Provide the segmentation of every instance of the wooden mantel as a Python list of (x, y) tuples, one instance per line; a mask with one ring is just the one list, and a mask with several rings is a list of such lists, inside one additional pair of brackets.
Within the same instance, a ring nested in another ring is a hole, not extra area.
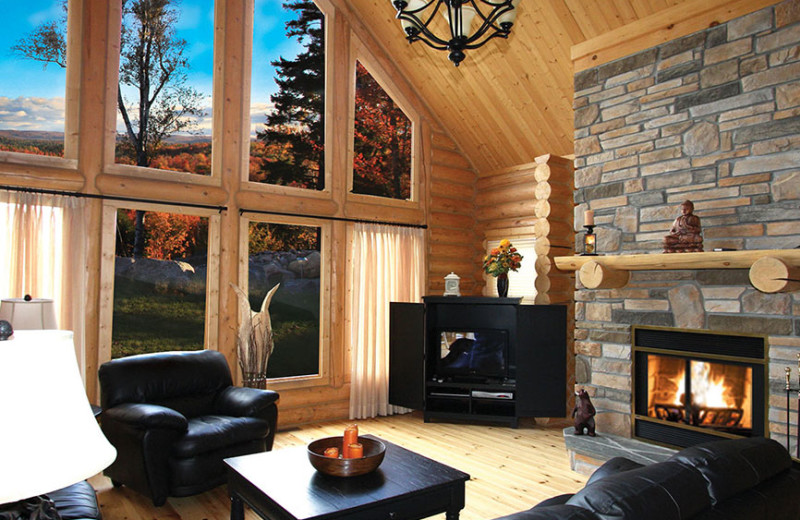
[(740, 269), (750, 269), (750, 279), (755, 288), (763, 292), (772, 293), (800, 290), (800, 249), (773, 249), (771, 250), (759, 250), (710, 252), (641, 254), (594, 256), (567, 256), (555, 257), (555, 264), (558, 269), (565, 271), (578, 271), (581, 282), (586, 288), (593, 289), (616, 288), (622, 287), (629, 282), (629, 271), (650, 270)]

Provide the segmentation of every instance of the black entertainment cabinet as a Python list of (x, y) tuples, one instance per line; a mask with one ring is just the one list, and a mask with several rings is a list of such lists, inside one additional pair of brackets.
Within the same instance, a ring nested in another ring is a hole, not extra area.
[[(422, 303), (390, 303), (390, 358), (389, 403), (423, 411), (426, 422), (433, 419), (502, 422), (516, 428), (520, 417), (565, 417), (566, 410), (566, 307), (557, 305), (522, 305), (519, 298), (467, 297), (443, 297), (425, 296)], [(461, 363), (462, 370), (453, 370), (443, 358), (449, 351), (442, 345), (459, 334), (453, 331), (476, 332), (469, 337), (489, 336), (496, 344), (490, 362), (478, 363), (472, 368), (466, 368), (468, 363)]]

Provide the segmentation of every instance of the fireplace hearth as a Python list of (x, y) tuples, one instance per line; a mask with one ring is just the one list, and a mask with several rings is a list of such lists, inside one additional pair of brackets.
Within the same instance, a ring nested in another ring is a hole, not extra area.
[(766, 385), (765, 374), (767, 342), (764, 336), (746, 336), (706, 331), (642, 327), (633, 327), (633, 391), (634, 401), (632, 423), (635, 437), (677, 447), (684, 447), (722, 437), (740, 437), (763, 436), (765, 431)]

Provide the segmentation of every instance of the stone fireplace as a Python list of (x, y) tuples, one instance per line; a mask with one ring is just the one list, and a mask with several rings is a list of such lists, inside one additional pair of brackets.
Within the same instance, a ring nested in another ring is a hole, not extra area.
[[(661, 252), (663, 239), (684, 200), (691, 200), (702, 223), (705, 251), (720, 248), (741, 250), (790, 249), (800, 245), (800, 2), (791, 0), (575, 75), (575, 241), (581, 241), (584, 210), (594, 209), (598, 252), (603, 255)], [(696, 435), (765, 434), (785, 444), (788, 435), (793, 453), (797, 442), (796, 426), (787, 431), (784, 368), (791, 368), (793, 386), (797, 389), (800, 346), (800, 293), (764, 294), (752, 288), (746, 268), (632, 271), (629, 283), (622, 288), (589, 290), (578, 284), (575, 295), (575, 387), (588, 390), (598, 412), (596, 419), (600, 433), (642, 437), (636, 430), (671, 422)], [(759, 360), (737, 358), (729, 341), (716, 354), (698, 353), (693, 361), (683, 354), (637, 349), (635, 334), (641, 327), (672, 328), (763, 339)], [(687, 395), (698, 384), (691, 373), (707, 371), (710, 385), (722, 376), (739, 379), (732, 404), (687, 406), (686, 399), (665, 396), (671, 386)], [(643, 366), (664, 374), (639, 373), (660, 395), (642, 395), (632, 381)], [(797, 425), (795, 392), (789, 424)], [(753, 408), (745, 404), (747, 398), (756, 402)]]

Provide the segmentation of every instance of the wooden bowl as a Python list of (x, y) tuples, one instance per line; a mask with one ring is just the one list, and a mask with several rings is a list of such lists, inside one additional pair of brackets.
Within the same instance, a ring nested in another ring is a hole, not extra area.
[(309, 444), (307, 451), (309, 460), (314, 468), (323, 474), (340, 477), (350, 477), (362, 475), (372, 472), (383, 462), (386, 446), (380, 441), (364, 437), (358, 438), (363, 447), (364, 456), (356, 459), (347, 459), (326, 457), (323, 452), (330, 447), (337, 447), (341, 453), (342, 448), (343, 436), (319, 439)]

